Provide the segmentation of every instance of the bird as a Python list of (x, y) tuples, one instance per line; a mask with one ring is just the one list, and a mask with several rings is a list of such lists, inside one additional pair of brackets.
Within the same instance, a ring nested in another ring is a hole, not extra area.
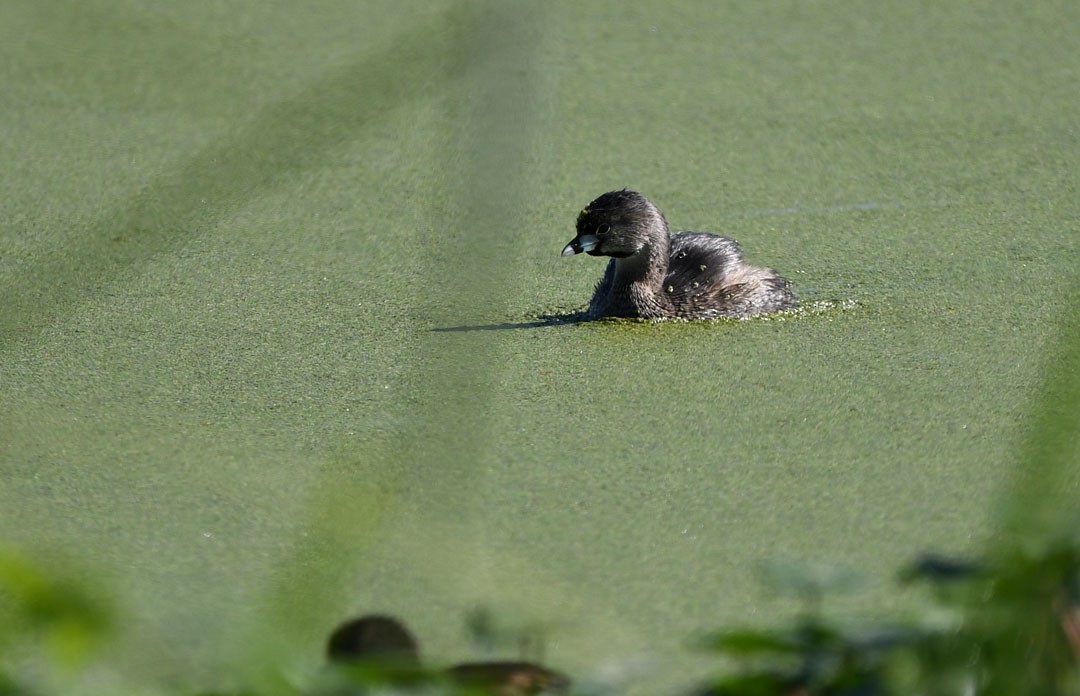
[[(390, 670), (381, 676), (389, 676), (403, 685), (422, 681), (421, 663), (418, 642), (401, 621), (389, 615), (370, 614), (346, 621), (333, 630), (327, 642), (326, 655), (331, 664), (347, 668), (358, 665), (380, 665)], [(570, 681), (565, 675), (532, 662), (518, 661), (494, 661), (458, 664), (429, 676), (444, 679), (463, 692), (496, 696), (535, 696), (542, 693), (563, 693), (569, 688)]]
[(592, 296), (586, 315), (590, 319), (613, 317), (656, 319), (691, 319), (740, 318), (796, 307), (796, 297), (790, 282), (772, 269), (745, 263), (740, 245), (733, 238), (702, 232), (671, 233), (663, 213), (642, 194), (628, 189), (603, 193), (580, 211), (576, 223), (576, 236), (561, 250), (564, 257), (583, 253), (612, 257)]

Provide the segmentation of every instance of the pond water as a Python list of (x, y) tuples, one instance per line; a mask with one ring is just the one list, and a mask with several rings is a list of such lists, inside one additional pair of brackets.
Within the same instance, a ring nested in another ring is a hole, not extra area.
[[(481, 604), (515, 627), (544, 626), (545, 660), (577, 677), (606, 664), (670, 693), (710, 667), (687, 647), (697, 631), (785, 620), (798, 606), (764, 587), (760, 570), (767, 561), (837, 564), (868, 576), (862, 591), (829, 600), (838, 613), (904, 614), (921, 599), (894, 586), (895, 570), (920, 551), (972, 552), (996, 535), (993, 504), (1011, 475), (1046, 349), (1057, 334), (1080, 251), (1075, 91), (1080, 65), (1073, 4), (921, 5), (855, 8), (847, 3), (619, 3), (402, 7), (323, 2), (304, 10), (248, 1), (221, 7), (101, 4), (67, 13), (15, 2), (3, 24), (4, 84), (13, 100), (0, 122), (15, 137), (0, 179), (6, 196), (1, 245), (0, 529), (6, 541), (76, 559), (121, 597), (121, 631), (109, 661), (129, 683), (219, 684), (256, 643), (292, 650), (291, 671), (315, 669), (325, 633), (349, 614), (383, 610), (406, 618), (435, 662), (476, 657), (466, 640), (465, 613)], [(559, 257), (580, 207), (602, 192), (626, 185), (646, 193), (676, 229), (708, 230), (738, 238), (750, 262), (777, 267), (801, 292), (803, 310), (741, 322), (572, 322), (604, 269), (599, 259)]]

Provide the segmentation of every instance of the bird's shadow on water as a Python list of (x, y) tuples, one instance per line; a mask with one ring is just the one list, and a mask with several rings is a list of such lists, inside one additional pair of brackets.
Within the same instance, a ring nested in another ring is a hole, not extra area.
[(535, 319), (528, 321), (442, 327), (436, 327), (429, 330), (436, 333), (531, 329), (584, 323), (609, 324), (621, 325), (670, 323), (716, 325), (723, 323), (755, 321), (762, 322), (793, 320), (798, 318), (830, 315), (835, 312), (846, 312), (863, 306), (861, 302), (855, 299), (839, 297), (830, 293), (827, 298), (815, 299), (811, 297), (803, 297), (794, 308), (779, 310), (747, 317), (721, 317), (705, 319), (657, 318), (652, 319), (607, 317), (592, 318), (584, 311), (538, 315)]
[(580, 312), (539, 315), (536, 319), (530, 321), (514, 322), (507, 322), (488, 324), (441, 327), (433, 327), (430, 331), (439, 333), (454, 332), (492, 331), (530, 329), (583, 323), (590, 320), (586, 312)]

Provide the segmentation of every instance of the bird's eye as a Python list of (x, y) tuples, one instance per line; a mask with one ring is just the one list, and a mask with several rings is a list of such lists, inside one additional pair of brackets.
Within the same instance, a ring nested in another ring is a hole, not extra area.
[(596, 234), (600, 235), (608, 233), (611, 229), (610, 225), (606, 223), (601, 223), (596, 230)]

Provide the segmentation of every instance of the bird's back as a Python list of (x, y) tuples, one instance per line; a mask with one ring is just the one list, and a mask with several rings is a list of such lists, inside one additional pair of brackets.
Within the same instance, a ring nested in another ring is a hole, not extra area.
[(667, 295), (676, 316), (688, 318), (742, 317), (796, 306), (791, 284), (771, 269), (745, 264), (739, 244), (729, 237), (699, 232), (684, 232), (672, 235), (669, 266), (662, 291)]

